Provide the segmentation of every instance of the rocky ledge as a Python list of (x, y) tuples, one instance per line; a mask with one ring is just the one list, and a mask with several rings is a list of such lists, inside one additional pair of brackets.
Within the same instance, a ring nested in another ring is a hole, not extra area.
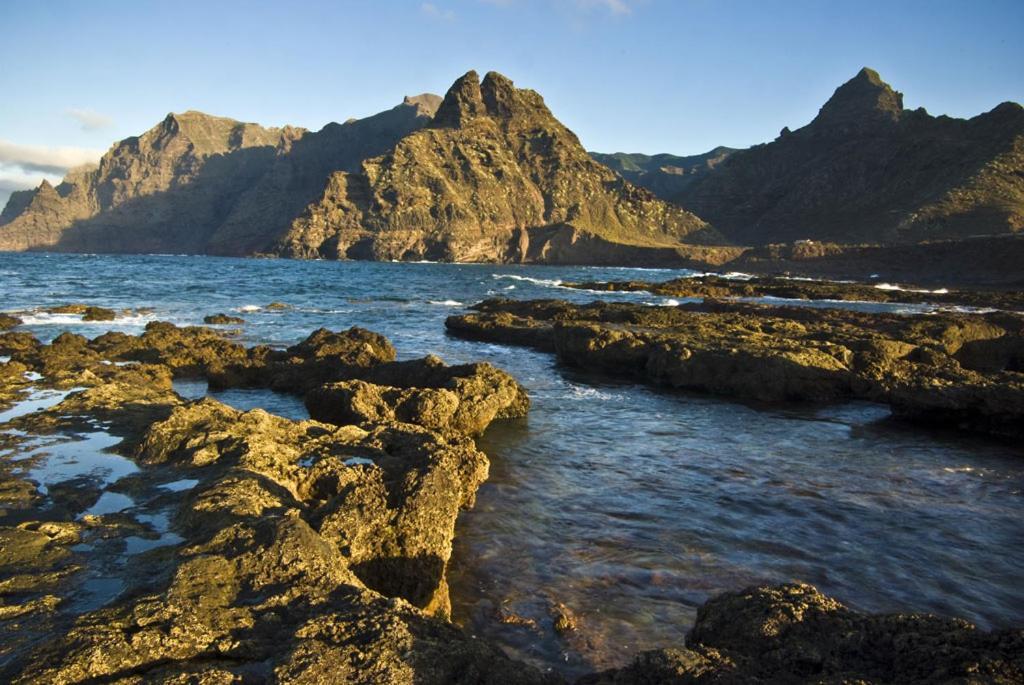
[(663, 282), (623, 281), (603, 281), (572, 283), (563, 283), (563, 287), (606, 292), (610, 291), (645, 292), (670, 297), (728, 299), (771, 297), (802, 300), (825, 300), (915, 304), (922, 303), (1024, 311), (1024, 293), (1019, 288), (954, 290), (944, 288), (932, 289), (878, 282), (870, 283), (813, 280), (798, 278), (770, 276), (731, 278), (716, 275), (678, 278)]
[(446, 323), (450, 333), (473, 339), (531, 346), (556, 353), (561, 361), (575, 366), (642, 379), (652, 384), (761, 401), (864, 399), (888, 403), (896, 416), (932, 424), (1014, 438), (1024, 431), (1024, 315), (1001, 312), (982, 314), (945, 313), (914, 316), (716, 301), (660, 307), (642, 305), (598, 303), (575, 305), (559, 300), (519, 301), (496, 299), (475, 305), (476, 313), (450, 317)]
[[(445, 574), (456, 519), (487, 475), (488, 461), (469, 437), (495, 417), (523, 415), (528, 405), (524, 391), (509, 376), (488, 365), (447, 366), (435, 358), (397, 363), (389, 341), (367, 330), (319, 331), (287, 350), (242, 347), (214, 330), (151, 324), (143, 335), (107, 334), (92, 340), (65, 333), (47, 345), (22, 332), (0, 333), (0, 411), (0, 604), (0, 680), (17, 683), (446, 683), (563, 683), (557, 674), (539, 672), (449, 624)], [(881, 682), (1019, 682), (1024, 675), (1024, 634), (1020, 631), (980, 632), (965, 622), (924, 616), (862, 616), (807, 586), (781, 586), (720, 596), (704, 606), (684, 648), (642, 654), (628, 667), (584, 677), (582, 683), (803, 682), (862, 680)], [(195, 376), (306, 393), (307, 403), (326, 420), (292, 421), (258, 409), (242, 412), (209, 398), (186, 401), (172, 389), (174, 376)], [(96, 462), (75, 477), (52, 463), (63, 453), (69, 465)], [(97, 435), (111, 438), (99, 448), (91, 444)]]

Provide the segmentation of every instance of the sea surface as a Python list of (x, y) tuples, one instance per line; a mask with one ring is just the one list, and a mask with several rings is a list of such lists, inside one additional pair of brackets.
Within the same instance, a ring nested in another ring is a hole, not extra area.
[[(562, 281), (619, 279), (660, 280), (693, 273), (683, 270), (226, 259), (205, 257), (0, 254), (0, 310), (19, 313), (29, 331), (46, 340), (66, 329), (92, 337), (110, 329), (138, 333), (151, 320), (199, 325), (204, 315), (222, 312), (242, 316), (241, 342), (289, 345), (317, 329), (362, 326), (388, 335), (404, 359), (435, 353), (451, 363), (487, 360), (511, 372), (530, 392), (534, 404), (528, 419), (496, 423), (478, 442), (491, 458), (491, 478), (479, 491), (476, 507), (460, 516), (450, 574), (454, 620), (475, 635), (487, 637), (518, 657), (571, 675), (623, 663), (638, 650), (681, 644), (702, 602), (717, 593), (758, 583), (808, 581), (857, 610), (920, 611), (965, 618), (987, 629), (1024, 623), (1024, 446), (923, 430), (891, 421), (886, 407), (860, 402), (823, 405), (755, 405), (693, 394), (665, 392), (561, 367), (552, 356), (522, 348), (463, 341), (446, 336), (443, 319), (486, 297), (622, 300), (669, 307), (677, 301), (642, 293), (592, 293), (559, 287)], [(300, 399), (257, 390), (235, 390), (214, 395), (239, 408), (261, 407), (294, 418), (306, 416)], [(85, 323), (73, 315), (46, 315), (41, 309), (74, 301), (129, 311), (113, 322)], [(561, 637), (552, 630), (552, 612), (561, 604), (576, 616), (579, 630)], [(929, 307), (856, 303), (844, 305), (869, 310), (922, 311)], [(205, 383), (182, 381), (178, 391), (195, 398), (206, 392)]]

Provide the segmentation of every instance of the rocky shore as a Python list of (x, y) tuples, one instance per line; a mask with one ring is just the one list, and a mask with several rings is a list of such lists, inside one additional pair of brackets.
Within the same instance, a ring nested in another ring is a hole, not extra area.
[(628, 281), (598, 281), (561, 284), (565, 287), (594, 291), (645, 292), (668, 297), (730, 299), (770, 297), (803, 300), (833, 300), (837, 301), (949, 305), (1022, 311), (1024, 307), (1024, 292), (1017, 288), (991, 289), (932, 289), (881, 282), (868, 283), (844, 281), (827, 281), (775, 276), (731, 278), (711, 274), (697, 277), (684, 277), (662, 282)]
[[(364, 329), (316, 332), (291, 348), (243, 347), (219, 330), (154, 323), (139, 337), (110, 332), (91, 340), (65, 332), (47, 345), (16, 329), (0, 338), (0, 500), (0, 680), (19, 683), (347, 682), (360, 683), (561, 683), (558, 674), (540, 672), (450, 625), (446, 573), (458, 511), (473, 505), (476, 489), (487, 478), (488, 460), (471, 439), (494, 420), (526, 415), (527, 393), (511, 376), (488, 364), (448, 366), (435, 357), (397, 363), (389, 340)], [(799, 682), (1020, 682), (1024, 677), (1024, 631), (985, 633), (962, 621), (923, 616), (859, 615), (804, 584), (743, 590), (716, 598), (703, 607), (684, 647), (641, 654), (625, 668), (586, 676), (582, 683)], [(565, 303), (494, 303), (448, 325), (486, 337), (516, 333), (520, 341), (558, 350), (557, 328), (593, 328), (606, 345), (579, 354), (619, 365), (630, 348), (635, 370), (661, 328), (694, 311), (652, 307), (647, 320), (628, 307), (598, 307), (606, 318), (573, 319)], [(920, 342), (913, 355), (952, 368), (943, 357), (991, 359), (993, 342), (1021, 334), (1009, 316), (942, 319), (907, 327), (946, 345), (946, 353)], [(313, 420), (293, 421), (257, 409), (243, 412), (209, 398), (187, 401), (174, 391), (172, 379), (203, 377), (214, 387), (263, 387), (303, 395)], [(809, 394), (831, 394), (833, 360), (851, 362), (835, 345), (809, 354)], [(863, 334), (865, 349), (877, 342), (879, 377), (903, 363), (877, 336)], [(815, 326), (792, 313), (772, 316), (770, 326), (804, 327), (809, 342)], [(722, 305), (719, 316), (751, 316)], [(855, 320), (832, 322), (853, 335)], [(1019, 366), (1019, 347), (1005, 353)], [(67, 473), (53, 466), (64, 456)]]
[(445, 323), (452, 334), (473, 339), (531, 346), (556, 353), (562, 362), (583, 368), (641, 379), (651, 384), (760, 401), (816, 401), (855, 398), (888, 403), (896, 416), (921, 422), (1012, 438), (1021, 436), (1024, 417), (1024, 315), (1002, 312), (983, 314), (942, 313), (917, 316), (708, 300), (698, 303), (662, 307), (601, 303), (575, 305), (559, 300), (518, 301), (497, 299), (475, 305), (476, 313), (450, 317)]

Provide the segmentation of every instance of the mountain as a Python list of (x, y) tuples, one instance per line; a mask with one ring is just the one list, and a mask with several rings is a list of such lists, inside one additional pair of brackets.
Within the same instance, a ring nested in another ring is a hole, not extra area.
[(867, 68), (836, 90), (811, 123), (793, 132), (785, 128), (775, 141), (735, 153), (673, 197), (675, 201), (702, 216), (734, 242), (751, 245), (810, 239), (849, 243), (904, 243), (1016, 232), (1024, 228), (1024, 107), (1005, 102), (991, 111), (968, 120), (929, 115), (924, 109), (904, 110), (901, 94), (882, 81), (877, 73)]
[(712, 171), (737, 149), (719, 146), (703, 154), (688, 156), (678, 156), (667, 154), (646, 155), (641, 153), (608, 153), (590, 152), (591, 157), (612, 169), (631, 182), (649, 190), (661, 199), (670, 200)]
[(537, 92), (516, 88), (509, 79), (491, 71), (482, 82), (472, 70), (454, 82), (429, 125), (403, 138), (387, 153), (364, 161), (358, 171), (335, 171), (322, 197), (295, 221), (276, 249), (286, 256), (407, 260), (568, 262), (601, 263), (673, 258), (685, 243), (717, 242), (722, 238), (699, 217), (656, 198), (590, 158), (575, 135), (554, 118)]
[(192, 111), (168, 116), (159, 124), (142, 135), (119, 142), (102, 157), (97, 167), (72, 171), (56, 188), (44, 181), (38, 189), (13, 195), (0, 219), (0, 250), (48, 249), (53, 251), (135, 253), (160, 252), (244, 255), (267, 250), (289, 226), (290, 221), (321, 194), (329, 174), (336, 169), (356, 168), (362, 159), (386, 150), (403, 136), (428, 122), (441, 99), (430, 94), (409, 98), (392, 110), (343, 124), (330, 123), (317, 133), (294, 127), (275, 129)]
[(56, 187), (44, 182), (38, 189), (13, 195), (0, 218), (0, 249), (138, 253), (159, 252), (233, 255), (270, 254), (302, 258), (415, 259), (608, 263), (678, 262), (696, 249), (691, 244), (723, 241), (703, 220), (626, 181), (589, 157), (574, 134), (553, 117), (538, 94), (515, 88), (509, 79), (492, 72), (481, 83), (474, 71), (457, 80), (444, 98), (427, 94), (409, 98), (395, 108), (367, 118), (328, 125), (316, 133), (295, 127), (269, 128), (196, 112), (173, 114), (145, 134), (119, 142), (95, 166), (73, 171)]

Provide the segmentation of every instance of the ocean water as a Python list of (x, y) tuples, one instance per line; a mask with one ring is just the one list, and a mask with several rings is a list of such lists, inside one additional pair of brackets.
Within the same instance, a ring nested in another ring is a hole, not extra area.
[[(222, 312), (244, 317), (239, 339), (247, 343), (292, 344), (319, 327), (364, 326), (389, 336), (403, 359), (435, 353), (451, 363), (487, 360), (509, 371), (529, 389), (534, 404), (529, 418), (496, 424), (478, 442), (491, 458), (491, 478), (480, 490), (476, 507), (460, 517), (450, 575), (455, 622), (540, 666), (574, 674), (622, 663), (638, 650), (681, 644), (700, 604), (719, 592), (767, 582), (806, 581), (857, 609), (873, 611), (921, 611), (966, 618), (987, 629), (1024, 623), (1024, 446), (912, 428), (891, 420), (885, 407), (864, 403), (817, 405), (753, 405), (693, 394), (665, 392), (563, 368), (549, 355), (520, 348), (458, 340), (445, 335), (444, 318), (485, 297), (599, 299), (669, 306), (676, 302), (648, 294), (581, 292), (559, 287), (564, 280), (662, 279), (688, 274), (685, 270), (253, 260), (178, 256), (0, 255), (0, 310), (19, 313), (29, 331), (46, 340), (67, 329), (92, 337), (110, 329), (138, 333), (149, 320), (199, 324), (204, 315)], [(305, 414), (297, 398), (249, 390), (218, 393), (218, 399), (244, 409), (260, 406), (295, 419)], [(72, 315), (46, 315), (40, 309), (74, 301), (124, 310), (114, 322), (84, 323)], [(554, 606), (563, 605), (577, 616), (579, 630), (560, 637), (551, 629)], [(871, 310), (919, 311), (928, 307), (858, 303), (842, 305)], [(184, 381), (178, 391), (194, 397), (205, 393), (205, 384)]]

